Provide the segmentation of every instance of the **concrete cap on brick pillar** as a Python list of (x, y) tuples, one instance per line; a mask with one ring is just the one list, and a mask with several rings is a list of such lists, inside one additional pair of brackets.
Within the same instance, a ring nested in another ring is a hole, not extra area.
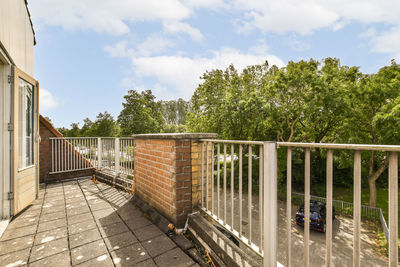
[(136, 139), (212, 139), (217, 138), (218, 135), (215, 133), (160, 133), (156, 134), (139, 134), (134, 135), (132, 136)]

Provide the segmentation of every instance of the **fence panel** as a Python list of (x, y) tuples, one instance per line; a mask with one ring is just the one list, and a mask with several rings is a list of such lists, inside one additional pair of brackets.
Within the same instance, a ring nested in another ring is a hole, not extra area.
[[(391, 236), (389, 243), (390, 266), (397, 266), (397, 238), (397, 189), (390, 189), (391, 198), (389, 208), (389, 214), (392, 214), (389, 229), (380, 209), (361, 205), (361, 151), (381, 151), (390, 152), (391, 164), (389, 179), (392, 184), (397, 184), (397, 154), (400, 150), (399, 146), (344, 144), (302, 143), (234, 141), (226, 140), (208, 140), (202, 140), (201, 171), (201, 206), (203, 210), (232, 234), (255, 251), (264, 256), (264, 266), (276, 266), (276, 256), (277, 249), (276, 238), (277, 224), (276, 226), (277, 206), (276, 198), (277, 190), (277, 149), (283, 147), (287, 148), (287, 181), (291, 182), (291, 149), (304, 149), (305, 157), (304, 165), (305, 173), (305, 194), (291, 193), (291, 183), (287, 183), (287, 205), (286, 220), (291, 222), (291, 208), (292, 196), (300, 197), (305, 204), (304, 254), (304, 266), (309, 266), (309, 232), (310, 200), (327, 202), (326, 198), (310, 195), (310, 149), (328, 149), (327, 169), (333, 167), (333, 158), (332, 154), (334, 150), (352, 150), (354, 154), (354, 191), (353, 195), (355, 206), (351, 203), (332, 199), (332, 172), (327, 172), (327, 193), (329, 200), (327, 206), (329, 215), (333, 206), (338, 212), (353, 214), (353, 266), (360, 266), (361, 217), (380, 219), (385, 236)], [(258, 151), (259, 167), (259, 179), (255, 182), (253, 172), (252, 151)], [(326, 261), (327, 266), (331, 266), (332, 260), (332, 236), (326, 236), (326, 246), (327, 250)], [(243, 193), (246, 187), (251, 187), (255, 184), (259, 184), (259, 191), (258, 204), (250, 191), (246, 197)], [(287, 266), (291, 264), (290, 241), (290, 236), (286, 239), (287, 257)], [(246, 180), (244, 176), (244, 166), (251, 169)], [(221, 189), (220, 176), (221, 169), (223, 169), (223, 184)], [(332, 222), (328, 222), (327, 231), (331, 234)], [(214, 144), (218, 144), (216, 157), (214, 157)], [(219, 144), (223, 144), (223, 155), (220, 155)], [(287, 222), (287, 233), (291, 233), (291, 225)], [(254, 219), (259, 219), (259, 224), (251, 223)], [(223, 158), (223, 168), (219, 166), (221, 162), (220, 158)], [(220, 203), (221, 192), (223, 192), (223, 199)], [(214, 183), (215, 173), (218, 181)], [(223, 208), (222, 217), (219, 209)], [(251, 238), (256, 234), (259, 238)], [(251, 184), (247, 179), (253, 179)], [(217, 158), (217, 167), (214, 163)], [(255, 204), (251, 212), (249, 210)]]

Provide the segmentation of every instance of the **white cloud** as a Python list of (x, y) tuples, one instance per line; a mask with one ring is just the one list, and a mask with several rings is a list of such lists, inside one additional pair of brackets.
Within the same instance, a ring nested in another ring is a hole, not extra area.
[(398, 27), (394, 27), (389, 30), (377, 35), (373, 36), (371, 40), (372, 50), (374, 52), (385, 53), (393, 55), (393, 56), (396, 60), (400, 60), (400, 26), (396, 26)]
[(30, 2), (30, 7), (33, 19), (35, 23), (42, 23), (55, 26), (60, 26), (68, 30), (76, 30), (74, 29), (88, 30), (115, 35), (121, 35), (130, 32), (128, 22), (167, 20), (180, 20), (189, 17), (192, 12), (189, 8), (185, 7), (179, 0), (145, 0), (147, 1), (139, 0), (66, 0), (36, 0)]
[(199, 30), (191, 26), (187, 23), (176, 21), (164, 21), (163, 24), (164, 31), (167, 33), (173, 34), (182, 33), (188, 34), (194, 41), (200, 42), (203, 38), (203, 36)]
[(138, 53), (144, 56), (147, 56), (164, 52), (166, 49), (174, 46), (174, 42), (170, 40), (167, 39), (159, 34), (153, 34), (148, 37), (145, 41), (137, 45), (137, 49)]
[(400, 8), (400, 1), (394, 0), (381, 1), (379, 0), (327, 0), (323, 1), (315, 0), (307, 0), (303, 1), (291, 0), (282, 0), (278, 1), (272, 0), (235, 0), (234, 5), (237, 10), (244, 12), (244, 17), (239, 24), (239, 31), (246, 32), (256, 29), (266, 32), (271, 32), (281, 34), (288, 32), (295, 32), (303, 35), (310, 34), (317, 30), (324, 28), (330, 28), (334, 31), (340, 29), (350, 22), (353, 21), (363, 24), (380, 23), (386, 23), (400, 25), (400, 16), (397, 15)]
[(292, 49), (296, 51), (302, 52), (310, 49), (311, 47), (311, 46), (308, 41), (304, 40), (300, 40), (298, 36), (295, 36), (297, 35), (293, 33), (284, 38), (283, 42)]
[(204, 8), (208, 9), (215, 10), (223, 8), (229, 8), (229, 4), (222, 0), (183, 0), (182, 2), (187, 6), (193, 8)]
[(39, 108), (40, 112), (45, 112), (58, 107), (59, 106), (59, 102), (56, 97), (53, 96), (50, 91), (46, 90), (47, 89), (40, 88), (39, 93)]
[(263, 54), (267, 54), (269, 48), (266, 43), (266, 41), (265, 39), (262, 39), (258, 40), (257, 44), (251, 47), (250, 48), (249, 50), (255, 54), (261, 55)]
[[(154, 90), (157, 96), (162, 98), (174, 96), (176, 98), (180, 97), (189, 99), (200, 82), (200, 77), (206, 70), (219, 69), (225, 69), (232, 63), (239, 71), (249, 65), (264, 63), (267, 59), (271, 65), (275, 64), (282, 67), (285, 63), (279, 58), (273, 55), (244, 53), (232, 48), (223, 48), (218, 51), (214, 51), (212, 57), (207, 57), (199, 56), (189, 57), (176, 55), (166, 56), (140, 57), (132, 57), (132, 72), (136, 75), (136, 79), (125, 80), (125, 86), (130, 82), (133, 85), (142, 78), (152, 78), (158, 82), (154, 83), (159, 87)], [(167, 86), (168, 90), (164, 90)]]
[(126, 57), (133, 56), (134, 52), (132, 49), (128, 49), (127, 47), (127, 43), (128, 44), (126, 40), (124, 40), (117, 43), (113, 46), (105, 46), (104, 49), (111, 57), (116, 57), (114, 58), (122, 57)]

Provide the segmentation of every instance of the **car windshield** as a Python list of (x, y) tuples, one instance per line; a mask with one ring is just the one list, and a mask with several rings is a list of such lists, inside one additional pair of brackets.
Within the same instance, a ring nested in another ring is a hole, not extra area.
[[(319, 212), (321, 211), (321, 207), (319, 206), (315, 206), (317, 205), (310, 204), (310, 212)], [(300, 212), (304, 212), (304, 203), (300, 208), (299, 210)]]

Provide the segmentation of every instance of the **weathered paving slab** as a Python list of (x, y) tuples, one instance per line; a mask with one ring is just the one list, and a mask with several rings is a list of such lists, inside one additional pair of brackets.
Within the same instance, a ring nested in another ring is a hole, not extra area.
[(156, 226), (130, 201), (132, 196), (103, 183), (93, 184), (89, 178), (85, 178), (41, 186), (40, 198), (12, 221), (0, 239), (0, 266), (87, 266), (105, 267), (112, 266), (194, 266), (195, 262), (188, 256)]

